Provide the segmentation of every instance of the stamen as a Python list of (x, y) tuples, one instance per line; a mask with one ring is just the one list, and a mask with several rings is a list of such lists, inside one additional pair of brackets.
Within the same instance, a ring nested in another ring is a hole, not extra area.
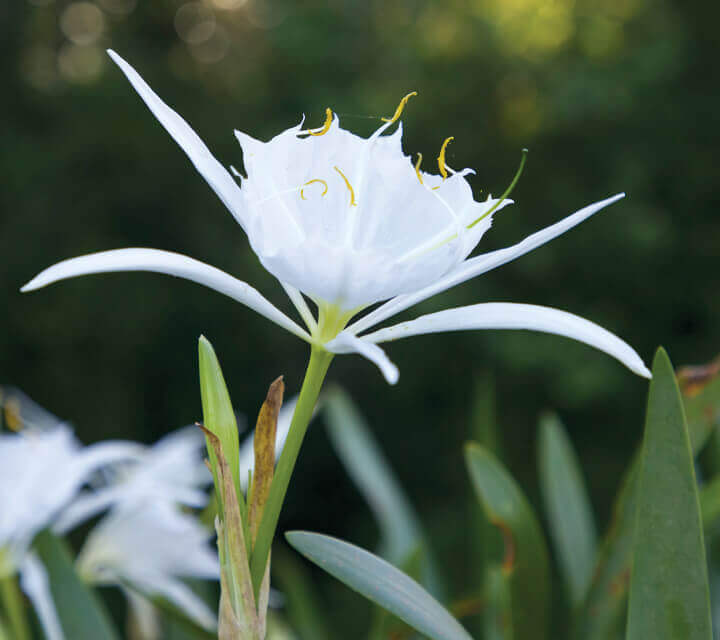
[(4, 411), (5, 424), (11, 431), (18, 432), (22, 430), (22, 421), (20, 415), (20, 404), (16, 398), (9, 398), (5, 404)]
[(393, 123), (399, 119), (409, 99), (414, 96), (418, 95), (417, 91), (412, 91), (402, 98), (394, 114), (391, 118), (387, 118), (383, 117), (381, 120), (388, 123)]
[(333, 118), (333, 114), (331, 108), (326, 108), (326, 119), (321, 129), (316, 131), (310, 130), (306, 131), (312, 136), (320, 136), (326, 134), (329, 130), (332, 123)]
[(438, 159), (438, 166), (444, 182), (448, 176), (445, 159), (446, 153), (446, 149), (449, 143), (454, 140), (454, 136), (450, 136), (443, 142)]
[(342, 171), (335, 165), (334, 168), (340, 175), (343, 179), (350, 193), (350, 206), (357, 206), (355, 199), (355, 194), (353, 188), (350, 183), (348, 179)]
[(490, 210), (467, 226), (468, 229), (470, 229), (482, 220), (492, 214), (504, 201), (511, 193), (515, 187), (523, 171), (529, 149), (525, 148), (522, 151), (522, 155), (519, 167), (512, 181), (501, 197)]
[[(303, 184), (303, 187), (314, 183), (318, 183), (322, 184), (324, 188), (320, 196), (325, 196), (328, 191), (328, 186), (326, 181), (321, 179), (313, 179)], [(300, 195), (301, 199), (306, 200), (303, 192), (304, 190), (302, 187), (300, 190)]]
[(422, 176), (420, 171), (420, 167), (423, 157), (421, 153), (418, 153), (418, 157), (417, 161), (415, 165), (415, 171), (420, 184), (424, 184)]

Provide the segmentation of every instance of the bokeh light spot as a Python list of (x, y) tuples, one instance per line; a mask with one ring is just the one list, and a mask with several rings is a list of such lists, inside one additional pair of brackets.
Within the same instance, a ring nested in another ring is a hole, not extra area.
[(230, 43), (229, 38), (225, 30), (222, 26), (218, 26), (210, 38), (196, 45), (190, 47), (191, 56), (200, 62), (207, 64), (217, 63), (227, 55)]
[(61, 49), (58, 55), (58, 67), (62, 76), (70, 82), (81, 84), (91, 83), (98, 78), (102, 71), (105, 58), (100, 48), (96, 46), (81, 46), (69, 43), (66, 43)]
[(88, 2), (74, 2), (66, 7), (60, 16), (60, 27), (65, 36), (76, 45), (89, 45), (97, 41), (104, 31), (105, 24), (104, 17), (101, 11), (95, 4)]
[(222, 10), (229, 11), (236, 10), (242, 7), (246, 4), (248, 0), (211, 0), (212, 5), (217, 9)]
[(137, 4), (137, 0), (98, 0), (101, 7), (107, 12), (118, 16), (122, 16), (130, 14), (135, 8)]
[(180, 38), (187, 43), (193, 45), (197, 45), (210, 39), (213, 35), (216, 29), (216, 20), (213, 12), (200, 2), (189, 2), (181, 6), (176, 12), (174, 22), (176, 30)]

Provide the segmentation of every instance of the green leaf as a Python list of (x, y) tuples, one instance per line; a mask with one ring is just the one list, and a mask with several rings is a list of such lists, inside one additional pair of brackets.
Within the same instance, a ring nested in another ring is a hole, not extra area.
[(540, 640), (546, 636), (548, 623), (550, 578), (546, 544), (539, 524), (528, 502), (510, 474), (493, 454), (474, 443), (469, 443), (465, 449), (467, 465), (474, 488), (489, 520), (502, 530), (505, 543), (505, 557), (502, 569), (509, 578), (510, 597), (508, 603), (512, 629), (517, 640)]
[(380, 528), (382, 544), (380, 554), (391, 562), (398, 564), (405, 562), (421, 540), (421, 532), (418, 520), (390, 467), (366, 423), (347, 394), (337, 386), (324, 395), (327, 431), (333, 446), (348, 473), (372, 510)]
[(273, 557), (272, 568), (274, 584), (279, 588), (285, 601), (285, 613), (294, 631), (301, 640), (328, 640), (332, 637), (328, 629), (323, 608), (317, 596), (311, 576), (283, 544), (282, 548), (273, 548)]
[(575, 607), (583, 601), (590, 583), (595, 565), (597, 549), (597, 535), (592, 511), (584, 481), (576, 455), (561, 423), (555, 415), (545, 415), (540, 419), (539, 457), (540, 485), (555, 551), (571, 602)]
[(693, 452), (697, 454), (702, 448), (714, 429), (720, 425), (720, 376), (716, 376), (697, 392), (683, 396), (683, 400), (689, 434)]
[[(211, 343), (202, 335), (198, 342), (200, 383), (203, 413), (204, 427), (217, 436), (222, 450), (228, 463), (240, 506), (241, 514), (245, 515), (245, 508), (239, 481), (239, 439), (236, 419), (220, 365)], [(217, 460), (212, 446), (208, 443), (207, 447), (215, 481), (215, 486), (218, 487), (217, 476)]]
[(588, 595), (576, 620), (574, 637), (580, 640), (610, 640), (622, 638), (624, 631), (624, 621), (629, 583), (635, 523), (638, 466), (635, 458), (622, 483), (614, 508), (610, 527), (601, 547), (595, 572)]
[(699, 497), (704, 530), (707, 533), (714, 529), (720, 521), (720, 476), (716, 476), (714, 479), (703, 487), (700, 492)]
[(386, 609), (411, 626), (434, 640), (472, 640), (469, 635), (447, 610), (416, 582), (386, 561), (358, 547), (332, 537), (308, 532), (296, 531), (286, 533), (287, 541), (303, 555), (352, 589)]
[(707, 568), (692, 450), (680, 395), (670, 360), (663, 349), (658, 349), (654, 360), (640, 470), (638, 480), (637, 518), (630, 589), (627, 634), (627, 640), (677, 640), (712, 640)]
[(36, 536), (34, 546), (48, 573), (50, 591), (66, 638), (74, 640), (119, 640), (119, 636), (112, 624), (110, 618), (101, 601), (94, 592), (83, 583), (75, 571), (71, 554), (66, 542), (46, 530)]
[(486, 606), (483, 617), (484, 640), (512, 640), (514, 636), (513, 622), (511, 614), (512, 606), (511, 579), (507, 572), (500, 566), (488, 568), (485, 574), (485, 584), (484, 589)]
[[(492, 595), (500, 592), (496, 588), (501, 577), (507, 584), (507, 579), (497, 567), (497, 559), (502, 557), (504, 546), (502, 532), (490, 523), (475, 495), (469, 495), (469, 515), (472, 533), (469, 540), (468, 567), (470, 579), (469, 589), (486, 599), (486, 605), (482, 607), (475, 619), (467, 622), (470, 629), (479, 635), (482, 628), (488, 638), (501, 637), (496, 634), (503, 631), (504, 614), (494, 612), (503, 610), (504, 598), (497, 598), (494, 607)], [(481, 445), (500, 459), (502, 446), (497, 420), (495, 380), (492, 375), (487, 373), (479, 376), (474, 383), (469, 433), (469, 439)]]
[[(635, 523), (637, 481), (640, 452), (635, 455), (623, 480), (615, 502), (611, 524), (602, 542), (594, 575), (588, 596), (576, 620), (575, 637), (582, 640), (605, 640), (623, 637), (624, 633)], [(720, 378), (716, 378), (695, 394), (683, 398), (692, 450), (695, 456), (702, 449), (720, 419)]]

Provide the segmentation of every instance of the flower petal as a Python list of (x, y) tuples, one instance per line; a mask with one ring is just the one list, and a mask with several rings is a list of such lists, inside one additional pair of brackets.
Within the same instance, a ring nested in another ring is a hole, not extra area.
[(183, 118), (162, 101), (134, 69), (114, 51), (108, 49), (108, 54), (119, 67), (151, 111), (167, 131), (186, 153), (195, 167), (212, 188), (239, 223), (243, 225), (244, 206), (240, 192), (240, 188), (230, 174), (211, 153), (204, 143)]
[(39, 558), (33, 554), (28, 554), (23, 561), (21, 567), (21, 587), (31, 601), (36, 612), (47, 640), (64, 640), (64, 635), (50, 591), (47, 573)]
[(63, 261), (52, 266), (42, 272), (20, 290), (24, 292), (35, 290), (57, 281), (81, 275), (123, 271), (148, 271), (167, 274), (193, 281), (220, 292), (243, 304), (304, 340), (309, 341), (309, 335), (297, 324), (274, 306), (254, 288), (247, 284), (214, 267), (180, 254), (160, 250), (140, 248), (129, 248), (96, 253)]
[(344, 331), (339, 334), (331, 341), (325, 344), (324, 348), (333, 353), (341, 354), (348, 353), (358, 353), (376, 364), (389, 384), (396, 384), (399, 378), (399, 372), (397, 367), (387, 356), (383, 350), (371, 341), (357, 337), (347, 331)]
[(451, 309), (425, 315), (414, 320), (381, 329), (360, 339), (374, 343), (384, 342), (429, 333), (476, 329), (520, 329), (540, 331), (568, 337), (594, 347), (614, 357), (635, 373), (650, 379), (651, 374), (639, 356), (629, 345), (613, 334), (586, 319), (557, 309), (527, 304), (499, 303), (486, 303)]
[(454, 270), (433, 284), (413, 293), (396, 296), (346, 328), (355, 334), (364, 331), (381, 322), (434, 295), (505, 264), (527, 253), (566, 232), (598, 211), (624, 197), (624, 192), (587, 206), (568, 216), (559, 222), (543, 229), (529, 236), (519, 243), (506, 248), (478, 256), (465, 261)]

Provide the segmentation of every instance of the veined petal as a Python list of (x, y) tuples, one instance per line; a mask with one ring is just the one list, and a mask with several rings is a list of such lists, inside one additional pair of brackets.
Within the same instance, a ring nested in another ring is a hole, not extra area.
[(47, 640), (64, 640), (65, 638), (52, 597), (49, 586), (47, 572), (38, 557), (33, 554), (28, 554), (23, 561), (20, 569), (21, 587), (30, 599), (37, 614)]
[(357, 353), (372, 361), (378, 367), (389, 384), (396, 384), (399, 378), (399, 372), (397, 367), (387, 356), (383, 350), (374, 343), (376, 341), (369, 341), (364, 338), (359, 338), (347, 331), (343, 331), (332, 340), (323, 346), (324, 348), (333, 353), (341, 354), (350, 353)]
[(346, 328), (356, 334), (362, 332), (420, 302), (434, 295), (505, 264), (529, 252), (564, 233), (605, 207), (624, 197), (624, 192), (614, 196), (587, 206), (568, 216), (562, 220), (529, 236), (519, 243), (506, 248), (478, 256), (461, 263), (458, 267), (436, 282), (413, 293), (396, 296)]
[(651, 374), (638, 354), (624, 341), (601, 327), (581, 317), (557, 309), (527, 304), (501, 303), (486, 303), (450, 309), (425, 315), (413, 320), (381, 329), (360, 339), (372, 343), (391, 341), (416, 335), (440, 332), (476, 329), (521, 329), (539, 331), (568, 337), (594, 347), (614, 357), (635, 373), (650, 379)]
[(230, 174), (211, 153), (204, 143), (183, 118), (161, 100), (134, 69), (114, 51), (108, 49), (108, 54), (119, 67), (151, 111), (163, 126), (184, 151), (198, 171), (208, 183), (240, 224), (244, 226), (242, 218), (244, 209), (240, 188)]
[(243, 304), (304, 340), (309, 341), (310, 337), (302, 328), (273, 305), (255, 289), (246, 283), (216, 268), (186, 256), (172, 252), (142, 248), (128, 248), (95, 253), (63, 261), (54, 265), (43, 271), (20, 290), (24, 292), (35, 290), (57, 281), (81, 275), (126, 271), (148, 271), (167, 274), (193, 281), (220, 292)]

